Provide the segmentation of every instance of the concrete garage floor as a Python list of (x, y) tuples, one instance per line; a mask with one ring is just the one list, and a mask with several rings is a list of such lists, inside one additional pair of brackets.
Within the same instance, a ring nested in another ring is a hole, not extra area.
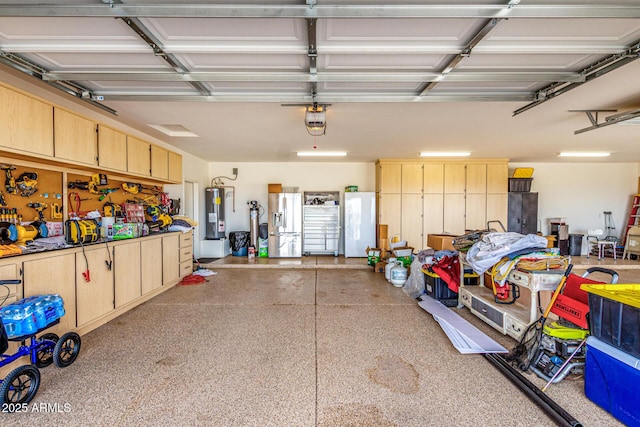
[[(386, 282), (383, 274), (373, 273), (364, 260), (314, 256), (296, 260), (249, 260), (231, 256), (207, 265), (218, 273), (202, 284), (175, 287), (83, 337), (82, 351), (74, 364), (62, 370), (53, 366), (42, 370), (42, 384), (33, 402), (60, 408), (55, 411), (6, 414), (12, 425), (87, 425), (110, 426), (141, 425), (267, 426), (551, 426), (555, 423), (480, 355), (461, 355), (452, 345), (435, 320), (402, 291)], [(583, 396), (583, 380), (566, 380), (549, 388), (548, 394), (585, 426), (613, 426), (621, 424)], [(638, 283), (640, 261), (618, 261), (608, 266), (621, 272), (620, 283)], [(466, 309), (454, 310), (509, 349), (516, 343), (481, 322)], [(576, 269), (600, 263), (594, 258), (584, 261), (575, 258)], [(531, 374), (526, 376), (541, 387), (543, 382)]]

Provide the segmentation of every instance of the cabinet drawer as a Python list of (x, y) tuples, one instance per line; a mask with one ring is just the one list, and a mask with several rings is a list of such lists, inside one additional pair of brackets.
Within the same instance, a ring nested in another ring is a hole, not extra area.
[(191, 260), (188, 261), (180, 263), (179, 274), (181, 278), (189, 275), (193, 273), (193, 264)]
[(471, 293), (467, 290), (463, 288), (460, 288), (459, 293), (459, 302), (465, 306), (469, 308), (471, 308), (472, 302), (472, 297)]
[(555, 290), (563, 277), (562, 272), (546, 273), (537, 273), (527, 272), (515, 269), (511, 271), (507, 277), (508, 281), (519, 286), (527, 288), (535, 292), (542, 290), (547, 290), (551, 291)]
[(472, 310), (476, 311), (480, 315), (485, 318), (492, 323), (500, 327), (500, 328), (504, 328), (504, 314), (493, 307), (489, 304), (483, 301), (478, 298), (472, 298), (471, 306)]
[(192, 261), (192, 257), (193, 253), (191, 247), (183, 247), (185, 248), (180, 248), (180, 252), (179, 261), (181, 263), (189, 261), (190, 262)]
[(180, 242), (179, 246), (182, 248), (187, 246), (191, 247), (193, 242), (193, 235), (192, 231), (187, 233), (182, 233), (180, 236)]
[(524, 323), (516, 319), (515, 319), (508, 315), (505, 315), (505, 332), (509, 335), (516, 339), (519, 339), (526, 329), (528, 327)]

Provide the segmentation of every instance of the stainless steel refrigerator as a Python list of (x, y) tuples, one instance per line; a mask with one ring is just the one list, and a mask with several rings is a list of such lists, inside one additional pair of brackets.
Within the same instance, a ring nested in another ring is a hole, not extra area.
[(376, 215), (375, 192), (345, 192), (344, 215), (344, 235), (345, 249), (344, 253), (345, 257), (367, 257), (366, 247), (376, 248)]
[(302, 257), (302, 197), (301, 193), (269, 193), (268, 206), (268, 215), (269, 220), (268, 225), (268, 256), (271, 258), (294, 257)]

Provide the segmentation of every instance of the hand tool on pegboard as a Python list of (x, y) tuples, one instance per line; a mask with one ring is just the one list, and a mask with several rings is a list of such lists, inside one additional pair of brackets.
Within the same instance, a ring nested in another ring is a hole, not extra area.
[(46, 217), (45, 219), (44, 210), (49, 206), (45, 203), (41, 202), (31, 202), (27, 204), (27, 206), (37, 211), (38, 217), (35, 219), (44, 222), (46, 222)]
[(17, 189), (15, 180), (12, 175), (12, 171), (16, 169), (15, 166), (6, 164), (0, 165), (0, 169), (5, 171), (5, 188), (8, 194), (17, 194)]

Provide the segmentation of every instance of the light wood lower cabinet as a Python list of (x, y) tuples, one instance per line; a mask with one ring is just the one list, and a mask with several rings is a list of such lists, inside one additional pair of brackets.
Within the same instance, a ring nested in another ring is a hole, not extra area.
[(180, 247), (179, 264), (180, 262), (179, 274), (180, 278), (184, 277), (193, 273), (193, 232), (191, 231), (186, 233), (182, 233), (180, 236)]
[(58, 325), (48, 328), (46, 332), (56, 333), (60, 336), (76, 327), (76, 296), (75, 281), (69, 280), (69, 276), (75, 271), (75, 266), (76, 260), (74, 254), (65, 254), (37, 260), (27, 261), (23, 262), (23, 281), (24, 297), (46, 294), (59, 294), (62, 298), (64, 302), (65, 314), (60, 320)]
[(136, 240), (118, 245), (113, 249), (114, 253), (113, 267), (114, 273), (115, 297), (115, 308), (118, 308), (138, 298), (142, 295), (141, 277), (141, 243)]
[(169, 284), (179, 279), (179, 238), (179, 234), (171, 234), (162, 237), (162, 261), (163, 281), (163, 285)]
[(158, 260), (162, 259), (162, 238), (148, 238), (140, 242), (141, 258), (141, 280), (142, 296), (161, 287), (163, 283), (162, 278), (162, 269), (158, 264)]
[[(105, 263), (113, 259), (113, 249), (102, 244), (98, 246), (85, 247), (84, 254), (81, 252), (75, 254), (76, 267), (75, 280), (76, 285), (77, 307), (77, 326), (80, 327), (114, 310), (114, 274), (113, 269), (109, 270)], [(85, 275), (87, 272), (87, 263), (90, 280), (86, 282)]]

